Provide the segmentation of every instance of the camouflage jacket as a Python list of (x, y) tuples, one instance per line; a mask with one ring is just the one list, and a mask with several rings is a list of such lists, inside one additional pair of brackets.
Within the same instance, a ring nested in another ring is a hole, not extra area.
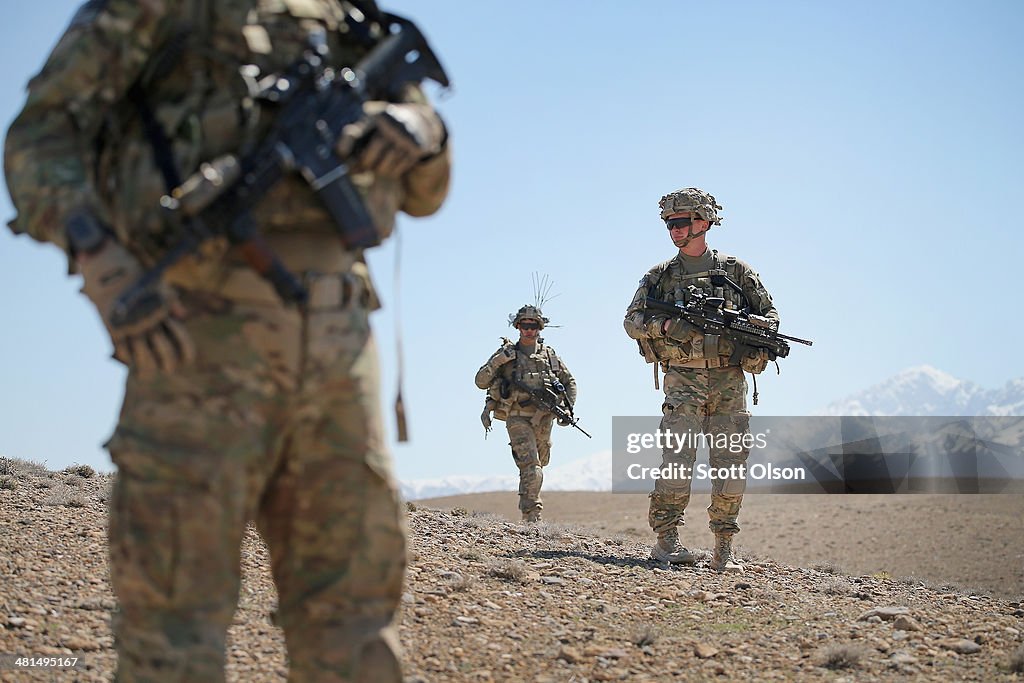
[[(200, 164), (226, 153), (244, 154), (256, 145), (272, 124), (273, 113), (253, 100), (240, 67), (253, 64), (261, 75), (279, 73), (301, 56), (313, 31), (325, 30), (333, 66), (350, 66), (369, 50), (381, 27), (375, 22), (362, 40), (346, 29), (345, 18), (352, 5), (341, 0), (89, 0), (79, 9), (39, 74), (29, 81), (27, 103), (10, 128), (5, 145), (5, 173), (17, 214), (11, 229), (66, 248), (64, 228), (70, 212), (87, 209), (111, 227), (121, 241), (142, 256), (166, 229), (161, 223), (158, 199), (167, 192), (137, 110), (126, 94), (137, 84), (172, 144), (174, 160), (182, 179), (195, 172)], [(378, 179), (366, 173), (352, 178), (363, 193), (383, 238), (390, 234), (398, 209), (417, 216), (436, 212), (448, 192), (449, 155), (446, 150), (399, 179)], [(263, 231), (331, 233), (334, 224), (304, 181), (293, 176), (275, 186), (253, 212)], [(426, 101), (419, 89), (408, 89), (405, 101)], [(151, 76), (158, 64), (169, 64), (158, 77)]]
[(530, 388), (552, 387), (556, 379), (564, 386), (566, 399), (571, 407), (575, 404), (577, 393), (576, 381), (564, 362), (552, 348), (544, 343), (543, 339), (539, 339), (534, 352), (530, 354), (523, 353), (518, 343), (515, 344), (516, 358), (499, 366), (496, 360), (505, 353), (506, 343), (499, 348), (478, 371), (475, 378), (476, 387), (488, 390), (488, 398), (496, 418), (503, 419), (509, 414), (533, 414), (537, 412), (536, 406), (528, 402), (529, 394), (514, 384), (513, 378), (517, 379)]
[[(642, 354), (648, 362), (661, 361), (669, 364), (703, 360), (703, 346), (699, 341), (682, 343), (664, 336), (662, 327), (667, 315), (660, 312), (646, 312), (645, 300), (648, 296), (670, 302), (687, 303), (689, 296), (688, 286), (695, 285), (710, 295), (724, 298), (728, 307), (737, 309), (748, 308), (749, 312), (778, 320), (778, 315), (770, 295), (762, 283), (758, 274), (744, 261), (712, 250), (710, 254), (713, 269), (687, 274), (685, 263), (680, 255), (653, 267), (644, 276), (625, 314), (624, 325), (627, 334), (638, 342)], [(740, 286), (740, 292), (729, 286), (714, 287), (710, 278), (714, 270), (719, 270)], [(727, 340), (722, 340), (718, 352), (723, 358), (731, 355), (734, 346)]]

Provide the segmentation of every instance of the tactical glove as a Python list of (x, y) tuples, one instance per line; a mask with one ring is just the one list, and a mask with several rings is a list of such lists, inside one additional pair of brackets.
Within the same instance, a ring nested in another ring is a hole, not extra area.
[(688, 321), (678, 318), (674, 318), (669, 320), (664, 329), (665, 337), (669, 338), (682, 343), (690, 342), (696, 337), (703, 336), (703, 331)]
[(768, 353), (762, 349), (750, 349), (741, 359), (740, 365), (743, 370), (752, 374), (759, 374), (765, 370), (769, 361)]
[(436, 155), (442, 151), (447, 136), (444, 124), (439, 116), (429, 105), (413, 103), (397, 104), (380, 101), (371, 101), (364, 104), (364, 117), (356, 122), (345, 126), (336, 146), (337, 153), (344, 159), (355, 153), (356, 158), (351, 166), (355, 172), (370, 171), (381, 177), (400, 177), (420, 162)]
[(557, 421), (560, 426), (569, 426), (572, 424), (571, 420), (567, 417), (563, 417), (565, 418), (559, 418)]
[(131, 317), (116, 324), (111, 322), (118, 297), (137, 281), (143, 271), (137, 259), (118, 243), (109, 239), (97, 252), (77, 256), (79, 267), (84, 279), (82, 291), (95, 305), (111, 337), (115, 349), (114, 358), (146, 375), (158, 370), (170, 373), (178, 367), (192, 362), (195, 353), (192, 341), (180, 320), (185, 312), (169, 287), (159, 285)]
[(490, 432), (492, 428), (491, 412), (491, 408), (488, 406), (484, 408), (484, 409), (480, 416), (481, 422), (484, 428), (486, 433)]
[(492, 368), (496, 370), (516, 358), (517, 353), (514, 345), (510, 344), (505, 344), (499, 351), (495, 353), (490, 362)]

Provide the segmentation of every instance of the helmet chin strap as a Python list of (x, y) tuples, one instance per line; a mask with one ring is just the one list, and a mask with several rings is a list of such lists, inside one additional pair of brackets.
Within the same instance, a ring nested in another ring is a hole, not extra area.
[(704, 230), (699, 233), (695, 234), (690, 234), (686, 237), (679, 243), (674, 242), (675, 246), (680, 249), (684, 248), (690, 244), (693, 240), (698, 238), (706, 234), (710, 230), (710, 226), (709, 228)]

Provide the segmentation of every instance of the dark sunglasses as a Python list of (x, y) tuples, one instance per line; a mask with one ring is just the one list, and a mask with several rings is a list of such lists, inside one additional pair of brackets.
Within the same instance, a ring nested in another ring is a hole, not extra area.
[(537, 323), (520, 323), (519, 328), (521, 330), (539, 330), (541, 326)]
[(679, 218), (666, 219), (666, 225), (669, 230), (676, 228), (685, 228), (690, 227), (695, 219), (691, 217), (677, 217)]

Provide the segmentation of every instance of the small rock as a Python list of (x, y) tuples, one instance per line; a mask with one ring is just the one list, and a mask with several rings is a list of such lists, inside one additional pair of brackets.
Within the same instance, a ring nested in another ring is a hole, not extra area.
[(24, 628), (27, 622), (25, 618), (17, 617), (9, 617), (7, 620), (7, 626), (10, 628)]
[(871, 620), (871, 617), (878, 617), (879, 620), (890, 621), (902, 615), (909, 615), (910, 611), (907, 607), (891, 606), (872, 609), (863, 613), (858, 619), (858, 621), (866, 621)]
[(566, 581), (562, 578), (557, 576), (542, 576), (540, 580), (544, 583), (550, 585), (557, 585), (559, 586), (566, 585)]
[(919, 660), (915, 657), (905, 652), (895, 652), (890, 657), (890, 663), (894, 666), (908, 666), (917, 664)]
[(101, 649), (100, 644), (96, 641), (86, 637), (72, 636), (62, 640), (62, 645), (74, 651), (85, 652), (95, 651)]
[(480, 620), (474, 617), (464, 616), (457, 616), (454, 621), (458, 625), (472, 625), (479, 624)]
[(981, 651), (981, 646), (973, 641), (965, 639), (954, 639), (950, 640), (939, 642), (941, 647), (962, 654), (974, 654)]
[(559, 652), (558, 658), (573, 664), (581, 662), (582, 657), (577, 649), (567, 646), (563, 646)]
[(712, 645), (705, 643), (696, 643), (694, 646), (694, 652), (697, 657), (704, 659), (710, 658), (716, 655), (720, 651)]
[(744, 590), (752, 588), (752, 584), (745, 582), (738, 582), (734, 585), (735, 589)]
[(911, 617), (904, 615), (899, 615), (893, 622), (893, 628), (904, 631), (922, 631), (921, 626)]

